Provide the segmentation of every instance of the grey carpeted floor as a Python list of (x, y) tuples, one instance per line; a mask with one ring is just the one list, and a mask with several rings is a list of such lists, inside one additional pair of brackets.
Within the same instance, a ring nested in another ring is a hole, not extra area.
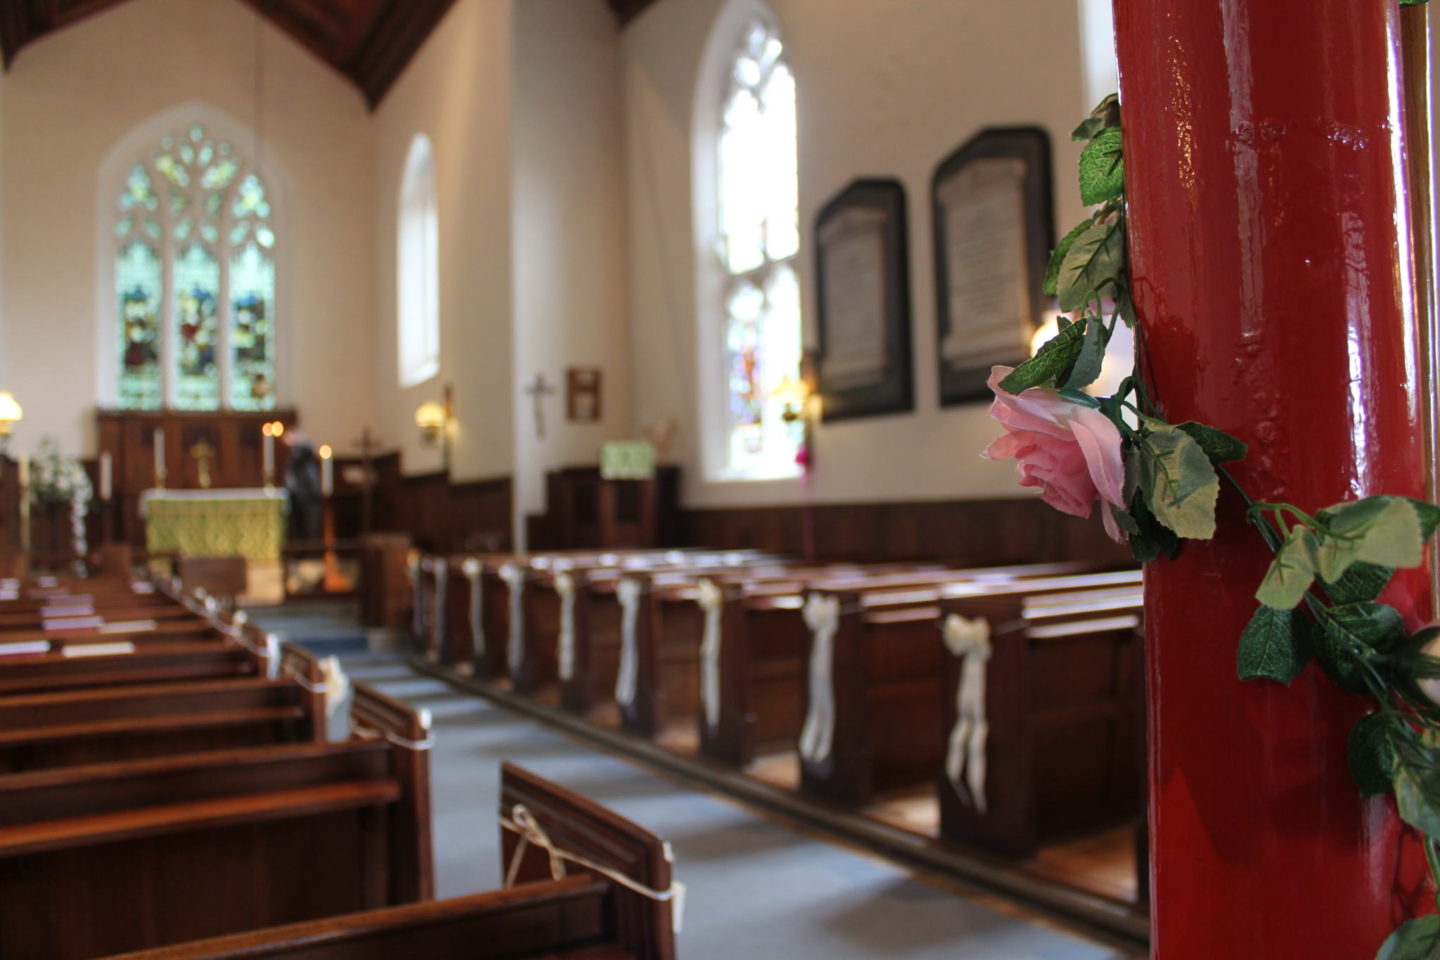
[(395, 657), (364, 655), (346, 658), (350, 676), (431, 711), (436, 721), (432, 771), (438, 896), (446, 897), (495, 888), (501, 882), (496, 821), (499, 760), (507, 759), (586, 795), (670, 840), (676, 855), (676, 874), (688, 887), (688, 901), (678, 947), (685, 960), (805, 960), (892, 957), (925, 960), (1120, 960), (1124, 953), (965, 899), (950, 891), (921, 882), (902, 869), (770, 822), (731, 802), (686, 788), (410, 670)]

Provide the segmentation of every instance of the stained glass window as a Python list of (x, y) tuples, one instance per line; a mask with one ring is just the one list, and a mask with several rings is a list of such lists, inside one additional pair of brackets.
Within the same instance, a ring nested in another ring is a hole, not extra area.
[(799, 252), (795, 80), (783, 57), (783, 46), (775, 27), (757, 21), (749, 26), (730, 65), (718, 141), (718, 255), (725, 278), (725, 352), (727, 367), (727, 455), (730, 474), (757, 477), (793, 475), (800, 436), (782, 419), (783, 403), (772, 396), (783, 379), (799, 377), (802, 346), (800, 302), (795, 262)]
[(161, 138), (147, 158), (131, 168), (116, 204), (115, 273), (119, 336), (118, 405), (130, 409), (266, 409), (274, 406), (275, 354), (275, 235), (270, 198), (263, 181), (230, 142), (215, 136), (201, 124), (192, 124)]

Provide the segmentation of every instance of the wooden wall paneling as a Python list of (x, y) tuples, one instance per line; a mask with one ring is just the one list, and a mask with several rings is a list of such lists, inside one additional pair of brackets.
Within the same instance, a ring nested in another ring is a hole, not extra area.
[[(868, 561), (931, 560), (970, 566), (1070, 560), (1120, 564), (1132, 562), (1127, 546), (1108, 540), (1098, 516), (1085, 520), (1061, 514), (1037, 498), (815, 505), (812, 509), (817, 557)], [(681, 510), (682, 543), (724, 549), (751, 548), (798, 555), (802, 552), (806, 507), (795, 505)]]

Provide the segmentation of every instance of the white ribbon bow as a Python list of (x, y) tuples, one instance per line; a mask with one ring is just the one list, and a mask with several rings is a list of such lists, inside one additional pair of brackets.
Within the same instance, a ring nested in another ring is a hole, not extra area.
[(945, 766), (947, 777), (961, 799), (972, 805), (983, 815), (987, 808), (985, 791), (988, 727), (986, 704), (987, 663), (992, 653), (990, 623), (983, 618), (971, 620), (951, 613), (945, 618), (942, 629), (945, 644), (953, 656), (964, 659), (957, 694), (957, 719), (950, 735)]
[(423, 636), (423, 614), (422, 587), (420, 575), (421, 564), (418, 558), (413, 555), (407, 558), (407, 570), (412, 586), (412, 631), (417, 641)]
[(799, 744), (802, 759), (811, 766), (828, 760), (832, 750), (835, 716), (833, 680), (833, 645), (840, 618), (839, 598), (833, 595), (809, 594), (803, 611), (804, 619), (812, 634), (808, 676), (809, 699), (806, 717)]
[(280, 668), (281, 639), (277, 633), (266, 633), (264, 639), (265, 644), (263, 656), (266, 660), (266, 675), (269, 680), (278, 679)]
[(507, 647), (508, 669), (511, 677), (514, 678), (520, 666), (524, 653), (523, 595), (521, 588), (525, 574), (524, 568), (513, 562), (508, 562), (500, 568), (499, 574), (501, 578), (509, 587), (509, 631)]
[(469, 608), (470, 627), (476, 658), (484, 657), (486, 644), (483, 615), (483, 565), (478, 559), (471, 557), (462, 562), (462, 572), (468, 578), (470, 585)]
[(555, 575), (554, 586), (561, 602), (559, 635), (558, 642), (558, 674), (561, 681), (569, 681), (574, 676), (575, 646), (575, 593), (576, 587), (573, 575), (567, 571), (561, 571)]
[[(682, 883), (672, 879), (670, 888), (660, 891), (641, 884), (616, 869), (599, 863), (591, 859), (557, 847), (532, 812), (523, 804), (517, 803), (511, 809), (509, 818), (501, 814), (500, 821), (503, 828), (520, 836), (505, 871), (504, 886), (507, 890), (514, 886), (527, 849), (532, 844), (546, 853), (552, 880), (561, 880), (567, 875), (565, 861), (571, 862), (652, 900), (672, 903), (672, 930), (678, 934), (682, 930), (686, 887)], [(668, 844), (666, 844), (666, 860), (670, 859)]]
[(708, 730), (713, 733), (719, 725), (721, 706), (721, 682), (720, 659), (722, 639), (721, 634), (721, 617), (724, 599), (723, 590), (710, 578), (704, 578), (698, 581), (696, 599), (704, 617), (704, 625), (700, 650), (701, 666), (701, 697), (705, 720)]
[(618, 581), (616, 591), (617, 599), (621, 607), (621, 641), (620, 660), (615, 689), (615, 700), (623, 706), (629, 706), (634, 702), (638, 681), (638, 657), (636, 633), (641, 586), (639, 581), (628, 577)]
[(447, 638), (447, 591), (449, 564), (446, 559), (440, 558), (434, 561), (433, 571), (435, 579), (432, 625), (435, 647), (435, 656), (442, 659)]

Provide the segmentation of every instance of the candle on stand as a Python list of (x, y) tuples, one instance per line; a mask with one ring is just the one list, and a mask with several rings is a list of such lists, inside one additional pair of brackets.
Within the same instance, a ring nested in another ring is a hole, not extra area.
[(262, 471), (264, 484), (268, 486), (272, 484), (274, 475), (274, 435), (272, 423), (268, 422), (262, 425), (263, 442), (262, 453)]
[(156, 427), (153, 432), (154, 462), (154, 470), (157, 486), (163, 486), (166, 473), (165, 464), (165, 427)]
[(334, 491), (333, 458), (333, 449), (327, 444), (322, 444), (319, 448), (318, 453), (321, 463), (321, 490), (322, 496), (328, 497), (332, 496)]
[(18, 483), (22, 492), (28, 490), (29, 484), (29, 458), (26, 456), (20, 456), (18, 464)]
[(99, 497), (102, 502), (109, 502), (112, 494), (112, 458), (110, 452), (102, 452), (100, 456), (99, 469)]

